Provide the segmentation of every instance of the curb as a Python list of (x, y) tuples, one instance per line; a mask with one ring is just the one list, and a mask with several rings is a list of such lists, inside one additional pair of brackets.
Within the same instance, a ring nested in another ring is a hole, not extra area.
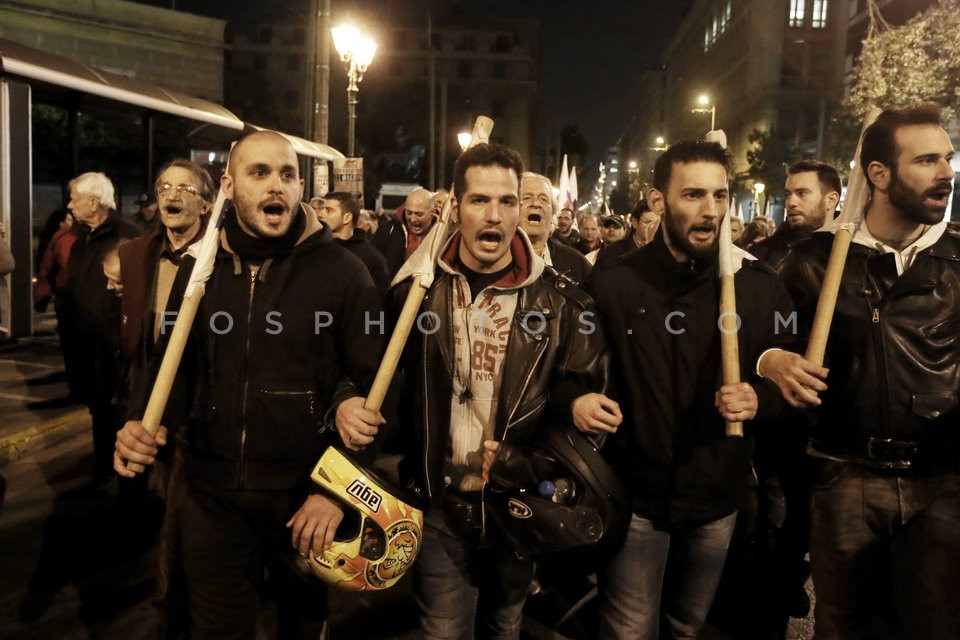
[(86, 408), (78, 408), (9, 436), (0, 438), (0, 468), (12, 461), (19, 460), (33, 452), (54, 445), (91, 428), (90, 414)]

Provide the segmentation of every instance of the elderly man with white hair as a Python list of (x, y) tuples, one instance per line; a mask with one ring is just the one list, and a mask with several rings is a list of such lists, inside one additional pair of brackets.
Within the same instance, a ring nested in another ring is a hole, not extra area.
[(112, 400), (119, 383), (119, 365), (115, 348), (119, 326), (116, 319), (106, 316), (108, 289), (103, 267), (105, 257), (116, 250), (121, 240), (136, 237), (141, 232), (136, 225), (117, 214), (113, 185), (105, 173), (87, 172), (69, 182), (70, 200), (68, 206), (77, 224), (77, 240), (72, 247), (67, 266), (69, 280), (62, 297), (58, 295), (59, 315), (70, 335), (62, 344), (72, 400), (87, 405), (92, 417), (94, 452), (93, 482), (100, 485), (113, 477), (113, 457), (114, 441), (120, 417)]

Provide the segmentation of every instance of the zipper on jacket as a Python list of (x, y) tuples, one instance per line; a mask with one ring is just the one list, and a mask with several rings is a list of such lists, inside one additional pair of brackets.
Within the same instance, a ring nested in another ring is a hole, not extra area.
[[(430, 415), (429, 394), (427, 380), (427, 345), (428, 341), (426, 335), (422, 340), (422, 352), (420, 360), (422, 368), (421, 375), (423, 393), (424, 436), (424, 450), (423, 464), (426, 495), (430, 501), (433, 497), (429, 465), (430, 433)], [(444, 474), (441, 469), (441, 476)]]
[(883, 336), (883, 330), (880, 323), (880, 301), (875, 306), (872, 301), (868, 297), (867, 302), (871, 309), (871, 322), (873, 326), (876, 349), (875, 355), (879, 381), (880, 391), (880, 413), (882, 424), (883, 433), (889, 432), (889, 389), (884, 356), (885, 344)]
[(505, 424), (505, 430), (503, 436), (504, 441), (513, 421), (513, 417), (520, 403), (546, 349), (549, 338), (545, 336), (539, 342), (539, 347), (524, 379), (514, 404), (510, 409)]
[(249, 385), (250, 359), (252, 308), (257, 276), (260, 269), (250, 266), (250, 280), (244, 356), (243, 391), (241, 401), (241, 430), (239, 446), (238, 488), (244, 488), (246, 484), (246, 452), (245, 448), (247, 437), (247, 412)]

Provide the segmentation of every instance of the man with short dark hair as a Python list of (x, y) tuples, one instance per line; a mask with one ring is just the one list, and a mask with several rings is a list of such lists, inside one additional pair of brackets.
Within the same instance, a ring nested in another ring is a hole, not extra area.
[[(593, 270), (590, 283), (607, 336), (614, 336), (620, 347), (612, 352), (613, 379), (624, 410), (624, 423), (604, 446), (604, 454), (632, 492), (633, 514), (625, 544), (617, 556), (598, 572), (602, 638), (658, 638), (662, 624), (670, 637), (695, 638), (704, 622), (718, 584), (737, 513), (745, 499), (752, 452), (751, 419), (771, 416), (783, 408), (775, 386), (750, 374), (759, 353), (790, 338), (775, 334), (776, 313), (789, 317), (790, 299), (774, 275), (752, 261), (743, 261), (735, 275), (740, 369), (746, 381), (727, 385), (722, 382), (720, 344), (718, 239), (721, 219), (728, 214), (729, 194), (727, 180), (730, 155), (718, 143), (682, 142), (672, 146), (655, 162), (654, 187), (647, 195), (652, 211), (662, 217), (661, 230), (650, 244)], [(746, 438), (725, 437), (724, 421), (745, 422)], [(744, 256), (735, 250), (738, 263)]]
[(131, 217), (131, 221), (139, 227), (141, 231), (145, 233), (158, 226), (159, 220), (157, 216), (158, 210), (158, 201), (155, 192), (149, 193), (142, 193), (137, 200), (138, 212)]
[(318, 211), (318, 216), (321, 221), (329, 226), (338, 242), (359, 258), (367, 269), (381, 293), (385, 293), (390, 286), (390, 277), (384, 257), (368, 240), (366, 232), (356, 227), (356, 223), (360, 216), (360, 208), (355, 198), (345, 192), (332, 192), (325, 195), (322, 207)]
[(553, 232), (552, 237), (559, 242), (571, 247), (575, 248), (580, 239), (580, 234), (574, 223), (576, 216), (574, 210), (568, 207), (561, 208), (557, 217), (557, 227)]
[[(756, 522), (749, 551), (731, 555), (731, 559), (743, 557), (742, 567), (732, 562), (726, 575), (741, 577), (747, 583), (746, 590), (758, 590), (757, 598), (751, 598), (751, 605), (762, 604), (755, 616), (735, 616), (758, 634), (762, 628), (768, 633), (785, 634), (789, 616), (804, 616), (809, 609), (809, 601), (804, 587), (810, 570), (805, 558), (809, 547), (809, 504), (810, 496), (805, 449), (808, 416), (795, 410), (780, 418), (768, 429), (760, 429), (757, 437), (754, 466), (757, 476), (757, 510), (740, 514), (743, 522)], [(839, 174), (835, 168), (818, 160), (806, 159), (794, 163), (788, 168), (785, 186), (785, 220), (771, 237), (750, 247), (749, 253), (779, 273), (792, 247), (810, 236), (832, 218), (839, 201), (842, 188)], [(736, 598), (744, 591), (737, 589), (730, 592), (730, 607), (735, 606)]]
[[(923, 639), (952, 637), (960, 626), (956, 595), (960, 591), (960, 412), (957, 399), (960, 386), (960, 239), (943, 220), (955, 178), (953, 146), (941, 123), (939, 106), (930, 103), (886, 110), (864, 131), (860, 162), (871, 196), (846, 257), (825, 358), (829, 370), (787, 351), (771, 351), (760, 360), (759, 372), (777, 383), (785, 399), (794, 406), (813, 407), (814, 422), (806, 449), (815, 465), (810, 557), (816, 593), (816, 634), (818, 638), (862, 638), (877, 615), (892, 617), (899, 628), (896, 636)], [(782, 268), (782, 277), (797, 303), (801, 332), (808, 330), (816, 309), (834, 234), (818, 233), (795, 247)]]
[(833, 167), (817, 160), (807, 159), (793, 163), (788, 169), (784, 192), (785, 200), (785, 218), (779, 229), (769, 238), (751, 247), (750, 253), (773, 269), (778, 271), (791, 246), (808, 237), (830, 219), (839, 203), (842, 188), (839, 172)]
[(525, 172), (521, 179), (520, 220), (520, 228), (526, 232), (533, 246), (534, 250), (548, 265), (555, 268), (557, 272), (579, 285), (584, 285), (592, 265), (579, 252), (555, 239), (550, 232), (556, 207), (556, 202), (549, 179), (542, 175)]
[[(225, 213), (218, 251), (180, 371), (195, 383), (183, 386), (193, 409), (187, 431), (186, 486), (182, 509), (181, 541), (193, 638), (251, 638), (256, 635), (264, 567), (269, 566), (271, 582), (278, 593), (278, 637), (320, 637), (325, 631), (325, 590), (292, 571), (293, 551), (316, 556), (330, 546), (344, 513), (336, 501), (323, 495), (310, 480), (310, 472), (329, 443), (362, 444), (357, 430), (376, 428), (384, 418), (363, 408), (364, 396), (377, 370), (383, 339), (367, 322), (380, 316), (380, 300), (374, 284), (358, 259), (334, 241), (333, 235), (300, 200), (303, 190), (296, 153), (287, 139), (276, 132), (262, 131), (247, 135), (234, 145), (220, 187), (236, 208)], [(119, 474), (132, 478), (125, 461), (151, 465), (168, 435), (163, 426), (151, 437), (139, 420), (130, 420), (118, 434), (115, 467)], [(193, 262), (185, 258), (173, 291), (182, 295)], [(149, 388), (141, 388), (131, 402), (131, 416), (141, 416)], [(159, 367), (158, 357), (151, 362), (151, 373)]]
[(597, 263), (602, 264), (607, 261), (619, 257), (648, 244), (653, 238), (660, 224), (660, 216), (650, 210), (649, 205), (644, 197), (635, 207), (630, 214), (631, 232), (625, 237), (605, 247), (597, 256)]
[[(517, 556), (495, 524), (482, 516), (484, 477), (501, 445), (516, 452), (538, 440), (538, 434), (570, 422), (586, 433), (611, 433), (621, 421), (618, 405), (605, 396), (607, 356), (601, 330), (582, 323), (592, 317), (592, 301), (583, 291), (547, 270), (524, 233), (519, 233), (521, 159), (514, 150), (495, 144), (480, 144), (465, 151), (456, 162), (453, 219), (459, 226), (445, 243), (435, 267), (435, 278), (420, 307), (422, 327), (411, 334), (404, 357), (405, 379), (411, 386), (404, 425), (413, 427), (401, 473), (411, 487), (432, 503), (424, 521), (424, 541), (414, 569), (416, 594), (425, 638), (455, 639), (477, 637), (519, 638), (522, 608), (533, 573), (533, 561)], [(395, 287), (391, 307), (397, 312), (412, 284), (409, 277)]]

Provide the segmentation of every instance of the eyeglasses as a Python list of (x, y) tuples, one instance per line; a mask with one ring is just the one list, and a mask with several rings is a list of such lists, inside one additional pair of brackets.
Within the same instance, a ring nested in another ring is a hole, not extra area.
[(157, 188), (157, 195), (164, 195), (172, 191), (176, 191), (176, 193), (182, 196), (186, 195), (197, 196), (199, 195), (198, 190), (194, 187), (190, 185), (180, 185), (174, 186), (166, 183), (161, 185)]

